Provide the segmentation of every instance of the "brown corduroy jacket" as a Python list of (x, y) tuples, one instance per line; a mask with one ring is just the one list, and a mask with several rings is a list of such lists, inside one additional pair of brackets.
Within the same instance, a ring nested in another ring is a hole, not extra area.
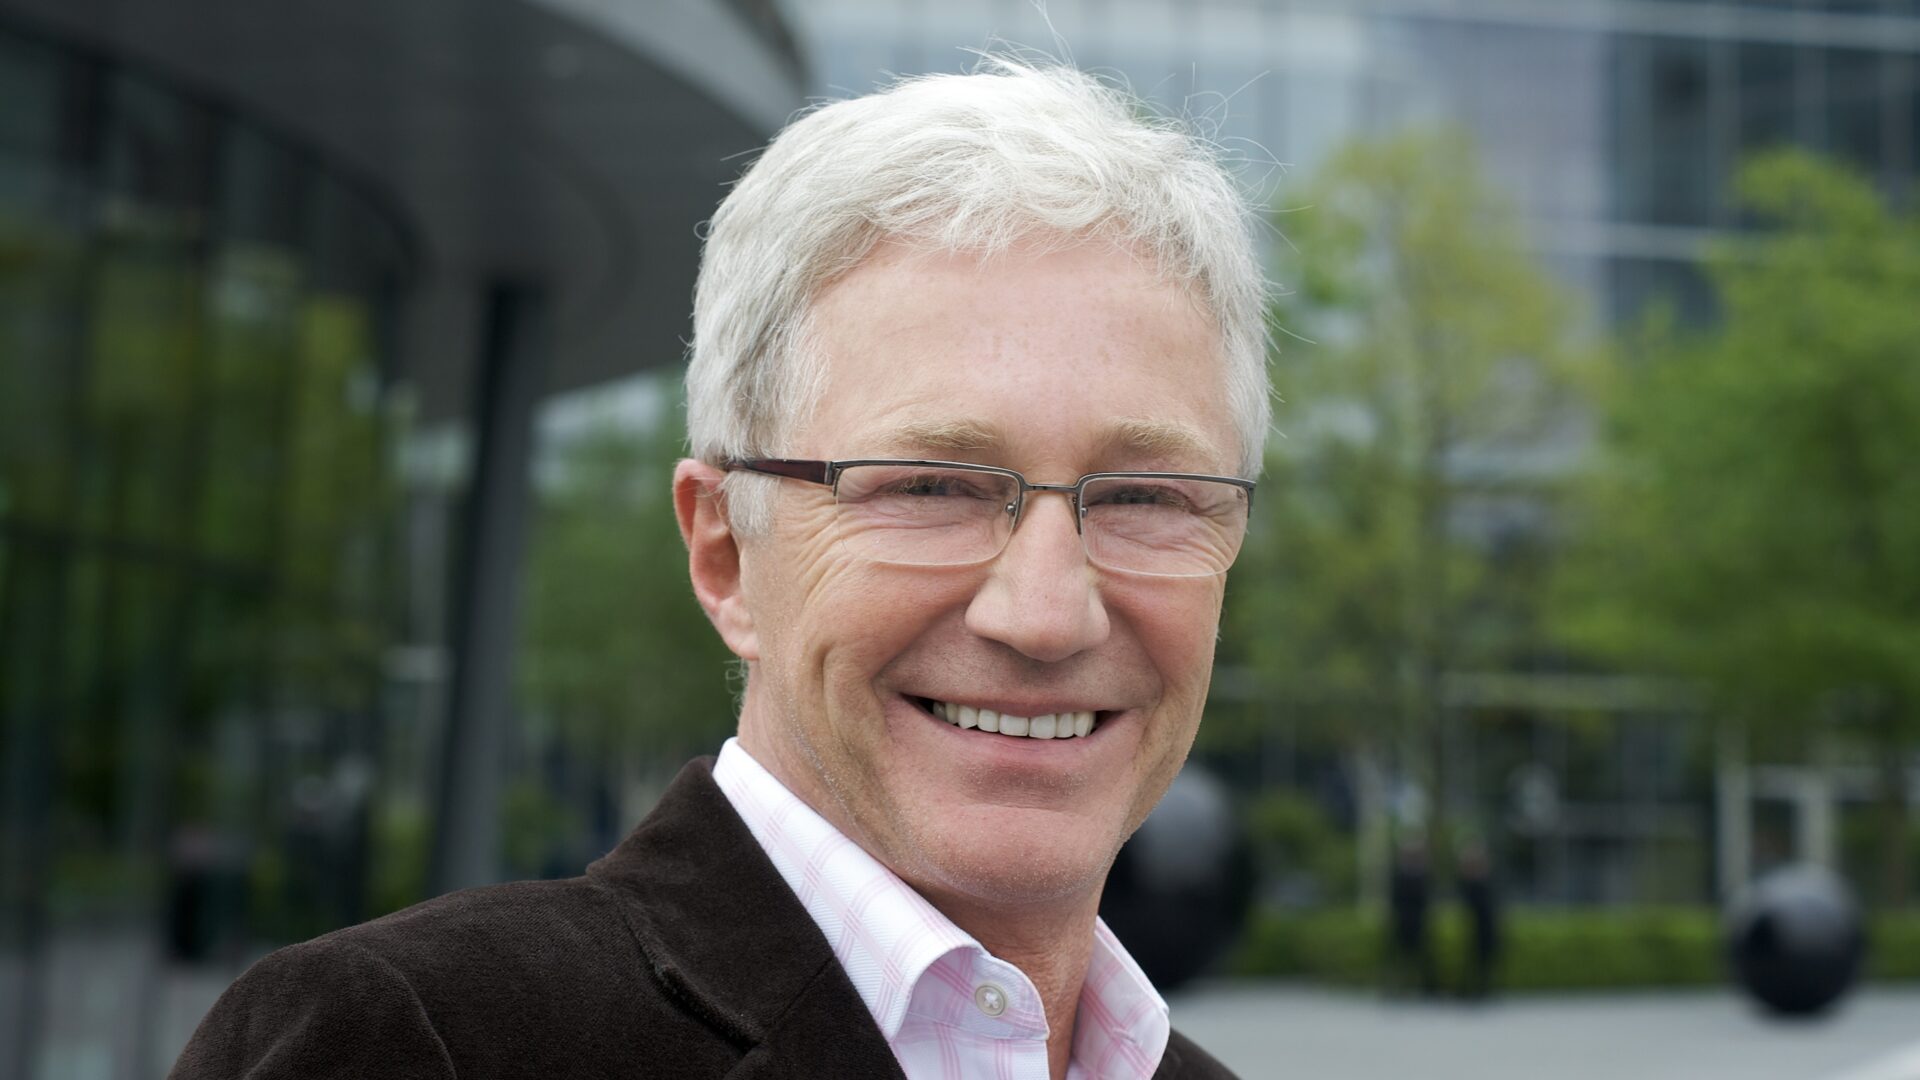
[[(328, 1078), (821, 1078), (901, 1077), (895, 1058), (824, 938), (711, 778), (711, 757), (687, 765), (652, 812), (616, 849), (573, 880), (515, 883), (458, 892), (276, 952), (251, 967), (219, 999), (178, 1059), (171, 1080), (324, 1080)], [(1176, 1031), (1155, 1079), (1232, 1077), (1230, 1072)]]

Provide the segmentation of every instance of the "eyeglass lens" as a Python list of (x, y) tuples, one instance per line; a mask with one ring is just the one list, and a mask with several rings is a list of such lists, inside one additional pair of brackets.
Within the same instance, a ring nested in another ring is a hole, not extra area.
[[(835, 492), (840, 540), (864, 559), (906, 565), (963, 565), (991, 560), (1005, 547), (1014, 526), (1013, 509), (1019, 497), (1019, 483), (1007, 474), (920, 465), (850, 465), (841, 471)], [(1213, 480), (1121, 476), (1089, 480), (1083, 488), (1081, 531), (1089, 561), (1104, 568), (1161, 576), (1211, 576), (1224, 572), (1235, 559), (1246, 531), (1248, 499), (1242, 487)]]

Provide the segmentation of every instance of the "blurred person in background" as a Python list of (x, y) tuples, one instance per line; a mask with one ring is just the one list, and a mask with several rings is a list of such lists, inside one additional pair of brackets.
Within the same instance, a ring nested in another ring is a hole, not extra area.
[(1470, 1000), (1483, 1000), (1492, 995), (1494, 984), (1494, 974), (1500, 951), (1500, 910), (1498, 893), (1490, 856), (1484, 844), (1475, 842), (1465, 848), (1460, 857), (1457, 870), (1460, 900), (1467, 917), (1466, 964), (1462, 994)]
[(1430, 996), (1437, 991), (1437, 977), (1429, 939), (1430, 874), (1427, 848), (1416, 836), (1402, 840), (1396, 851), (1389, 888), (1389, 909), (1387, 982), (1386, 989), (1390, 995), (1416, 991), (1423, 996)]
[(1101, 82), (1066, 67), (990, 58), (975, 75), (918, 78), (804, 115), (778, 136), (716, 212), (702, 259), (688, 387), (691, 458), (679, 463), (673, 491), (696, 597), (746, 672), (736, 739), (686, 767), (648, 818), (580, 878), (463, 891), (269, 955), (226, 992), (178, 1061), (175, 1077), (718, 1075), (749, 1067), (795, 1076), (1216, 1077), (1228, 1071), (1170, 1027), (1167, 1006), (1096, 913), (1114, 855), (1159, 799), (1187, 757), (1207, 694), (1226, 572), (1240, 550), (1269, 416), (1263, 294), (1244, 196), (1207, 145)]

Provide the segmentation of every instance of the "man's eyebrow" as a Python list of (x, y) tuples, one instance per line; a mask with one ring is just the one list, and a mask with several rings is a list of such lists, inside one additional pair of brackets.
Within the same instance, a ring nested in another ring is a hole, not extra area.
[(1171, 461), (1187, 461), (1197, 458), (1208, 459), (1218, 451), (1214, 442), (1198, 430), (1186, 424), (1149, 418), (1125, 417), (1106, 422), (1103, 441), (1111, 451)]
[(915, 420), (904, 423), (887, 434), (884, 442), (890, 447), (918, 452), (974, 453), (1000, 448), (1006, 441), (1004, 434), (995, 426), (973, 421)]
[[(1141, 417), (1123, 417), (1104, 422), (1100, 440), (1102, 456), (1149, 459), (1163, 464), (1186, 464), (1210, 459), (1218, 452), (1213, 440), (1197, 429), (1184, 423)], [(889, 452), (965, 455), (997, 450), (1009, 442), (1002, 428), (992, 423), (972, 420), (919, 420), (909, 420), (888, 432), (882, 442)]]

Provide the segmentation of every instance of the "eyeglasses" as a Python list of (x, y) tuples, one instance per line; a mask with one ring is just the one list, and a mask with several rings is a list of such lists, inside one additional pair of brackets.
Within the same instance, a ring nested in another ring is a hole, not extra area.
[(1240, 478), (1168, 472), (1105, 472), (1085, 475), (1071, 485), (1033, 484), (1015, 470), (959, 462), (886, 459), (839, 460), (734, 459), (722, 467), (829, 486), (835, 499), (835, 522), (839, 540), (858, 556), (876, 562), (916, 566), (957, 566), (988, 562), (1003, 551), (1020, 519), (1028, 492), (1067, 495), (1074, 508), (1075, 524), (1089, 562), (1103, 569), (1163, 577), (1206, 577), (1224, 574), (1237, 557), (1246, 533), (1254, 482)]

